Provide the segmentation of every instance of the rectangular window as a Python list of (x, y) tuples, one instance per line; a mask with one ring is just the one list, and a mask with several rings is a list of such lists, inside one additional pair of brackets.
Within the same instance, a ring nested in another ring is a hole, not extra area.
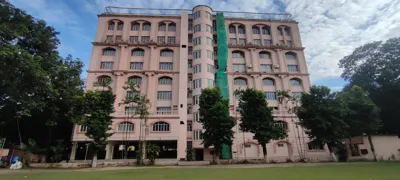
[(169, 50), (162, 50), (160, 56), (163, 57), (173, 57), (173, 51)]
[(115, 24), (114, 23), (110, 23), (108, 27), (108, 30), (114, 30), (114, 26)]
[(101, 62), (101, 66), (100, 69), (113, 69), (113, 62)]
[(236, 72), (245, 72), (245, 64), (233, 64), (233, 70)]
[(194, 117), (193, 118), (195, 122), (200, 122), (200, 116), (199, 112), (194, 112), (193, 115)]
[(157, 38), (157, 42), (160, 43), (165, 43), (165, 36), (158, 36)]
[(123, 24), (122, 23), (118, 23), (117, 29), (118, 31), (122, 31), (123, 29)]
[(200, 11), (198, 11), (193, 14), (193, 19), (201, 18), (200, 17)]
[(236, 33), (236, 28), (233, 26), (229, 26), (229, 33)]
[(193, 139), (196, 140), (202, 140), (202, 130), (195, 130), (194, 132)]
[(201, 50), (196, 50), (198, 51), (194, 51), (192, 57), (193, 55), (193, 59), (197, 59), (201, 58)]
[(212, 41), (213, 41), (211, 38), (207, 37), (206, 40), (206, 44), (208, 45), (212, 45)]
[(173, 63), (169, 62), (160, 62), (159, 67), (160, 70), (173, 70)]
[(150, 31), (150, 27), (152, 27), (148, 24), (143, 24), (142, 29), (144, 31)]
[(285, 59), (288, 60), (296, 60), (296, 55), (293, 53), (285, 53)]
[(254, 42), (255, 45), (261, 45), (261, 40), (259, 39), (255, 39)]
[(194, 68), (193, 72), (194, 74), (197, 73), (201, 72), (201, 64), (198, 64), (193, 66)]
[(201, 24), (198, 24), (194, 26), (194, 33), (202, 31), (201, 30)]
[(168, 31), (173, 32), (177, 31), (176, 30), (176, 26), (173, 24), (169, 24), (168, 29)]
[(192, 131), (192, 121), (187, 121), (187, 131), (190, 132)]
[(150, 36), (142, 36), (141, 38), (141, 42), (145, 43), (150, 42)]
[(201, 44), (201, 37), (196, 37), (198, 38), (194, 38), (193, 41), (193, 45), (196, 46)]
[(260, 31), (258, 27), (256, 27), (252, 29), (254, 35), (255, 34), (260, 34)]
[(131, 62), (130, 65), (130, 69), (133, 70), (142, 70), (143, 68), (143, 62)]
[(246, 44), (246, 39), (244, 38), (239, 38), (239, 44), (244, 45)]
[(192, 60), (188, 60), (188, 68), (192, 68)]
[(269, 35), (270, 33), (269, 34), (269, 29), (264, 27), (263, 29), (262, 27), (262, 34), (265, 35)]
[(214, 88), (215, 87), (215, 83), (214, 80), (210, 79), (207, 79), (207, 87), (210, 88)]
[(187, 114), (192, 114), (192, 105), (187, 104)]
[(212, 39), (214, 44), (217, 44), (217, 36), (215, 35), (213, 35), (213, 39)]
[(286, 36), (290, 36), (291, 35), (290, 30), (285, 28), (285, 30), (284, 28), (285, 34)]
[(199, 95), (194, 95), (193, 98), (193, 103), (194, 105), (198, 105), (199, 103)]
[(212, 59), (214, 59), (214, 53), (211, 51), (207, 50), (207, 58)]
[(280, 40), (279, 43), (281, 45), (285, 45), (284, 40)]
[(230, 38), (230, 44), (233, 45), (237, 45), (237, 39), (235, 38)]
[(157, 107), (157, 114), (160, 115), (168, 115), (172, 114), (172, 110), (171, 107)]
[(116, 41), (122, 41), (122, 36), (118, 35), (117, 37), (116, 35)]
[(192, 55), (193, 51), (193, 48), (192, 47), (188, 47), (188, 55)]
[(113, 36), (109, 35), (106, 36), (106, 41), (107, 41), (111, 42), (113, 38)]
[(286, 44), (287, 46), (292, 47), (293, 46), (292, 41), (288, 40), (287, 39)]
[(213, 30), (214, 31), (216, 31), (216, 26), (217, 28), (216, 21), (217, 20), (213, 20), (212, 24)]
[(264, 46), (271, 46), (272, 44), (272, 40), (264, 40)]
[(171, 100), (172, 98), (172, 91), (158, 91), (157, 98), (159, 100)]
[(140, 92), (136, 91), (127, 91), (126, 98), (135, 98), (139, 96), (140, 94)]
[(188, 35), (188, 42), (191, 43), (192, 43), (193, 39), (193, 36), (192, 35)]
[(210, 25), (206, 25), (206, 31), (212, 33), (212, 27)]
[(298, 72), (298, 66), (296, 65), (290, 65), (286, 66), (288, 67), (288, 72)]
[(86, 132), (88, 128), (86, 125), (80, 125), (80, 132)]
[(194, 89), (199, 88), (201, 88), (201, 79), (196, 79), (193, 81), (193, 85)]
[(211, 20), (212, 20), (212, 16), (211, 13), (207, 12), (206, 13), (206, 18), (210, 19)]
[(266, 100), (276, 100), (276, 93), (274, 92), (264, 92), (266, 97)]
[(176, 40), (174, 36), (168, 36), (168, 44), (175, 44), (176, 41), (174, 40)]
[(161, 24), (160, 26), (159, 24), (158, 31), (166, 31), (166, 24)]
[(131, 42), (135, 42), (135, 43), (139, 41), (139, 37), (137, 36), (130, 36), (129, 42), (130, 41)]
[(138, 110), (139, 109), (135, 106), (127, 106), (129, 107), (125, 107), (125, 114), (136, 114)]
[(270, 64), (262, 64), (260, 65), (261, 69), (261, 72), (272, 72), (272, 65)]
[(188, 30), (191, 31), (192, 31), (193, 27), (193, 22), (194, 21), (190, 20), (188, 22)]
[(134, 31), (139, 31), (140, 27), (140, 26), (141, 25), (136, 23), (132, 25), (131, 30)]
[(214, 73), (215, 73), (215, 70), (213, 65), (209, 64), (207, 64), (207, 72)]

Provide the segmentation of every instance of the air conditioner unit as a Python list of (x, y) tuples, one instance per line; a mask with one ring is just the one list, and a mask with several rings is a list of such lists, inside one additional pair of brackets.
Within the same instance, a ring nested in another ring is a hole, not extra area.
[(253, 65), (249, 64), (248, 63), (247, 68), (252, 68), (252, 66)]
[(279, 65), (275, 64), (274, 67), (276, 69), (280, 68), (279, 67)]

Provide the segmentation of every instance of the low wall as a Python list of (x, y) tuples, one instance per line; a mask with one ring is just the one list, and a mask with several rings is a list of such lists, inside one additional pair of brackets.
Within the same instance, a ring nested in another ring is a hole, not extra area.
[[(30, 166), (34, 168), (85, 168), (90, 167), (91, 163), (90, 159), (89, 161), (83, 162), (76, 162), (68, 163), (64, 162), (58, 163), (31, 163)], [(97, 163), (97, 167), (119, 166), (135, 166), (136, 164), (136, 160), (117, 160), (113, 161), (98, 161)], [(178, 161), (176, 160), (156, 160), (154, 165), (162, 166), (171, 165), (178, 165)], [(149, 165), (149, 161), (146, 160), (144, 163)]]
[(179, 161), (178, 164), (180, 166), (197, 166), (206, 165), (210, 165), (210, 161)]

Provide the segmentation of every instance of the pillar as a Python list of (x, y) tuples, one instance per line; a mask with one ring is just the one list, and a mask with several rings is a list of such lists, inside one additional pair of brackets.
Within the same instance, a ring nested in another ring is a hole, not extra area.
[(281, 51), (281, 49), (276, 49), (275, 52), (276, 50), (277, 60), (278, 58), (279, 68), (280, 72), (287, 72), (286, 64), (285, 60)]
[(71, 162), (75, 160), (77, 146), (77, 142), (72, 142), (72, 146), (71, 150), (70, 159), (69, 159)]
[(109, 141), (107, 145), (106, 146), (106, 153), (105, 160), (112, 160), (113, 155), (114, 143), (113, 143)]

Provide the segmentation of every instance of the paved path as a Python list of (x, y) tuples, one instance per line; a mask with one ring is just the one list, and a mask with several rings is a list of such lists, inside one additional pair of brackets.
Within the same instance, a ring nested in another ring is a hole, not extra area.
[(91, 168), (73, 169), (24, 169), (18, 170), (0, 169), (0, 174), (25, 173), (37, 173), (58, 172), (83, 172), (102, 171), (125, 170), (139, 169), (152, 168), (176, 169), (191, 168), (262, 168), (285, 167), (308, 167), (317, 166), (340, 165), (364, 165), (373, 164), (373, 162), (358, 162), (336, 163), (331, 162), (329, 163), (292, 163), (270, 164), (240, 164), (218, 165), (194, 166), (164, 166), (138, 167), (134, 166), (112, 167)]

